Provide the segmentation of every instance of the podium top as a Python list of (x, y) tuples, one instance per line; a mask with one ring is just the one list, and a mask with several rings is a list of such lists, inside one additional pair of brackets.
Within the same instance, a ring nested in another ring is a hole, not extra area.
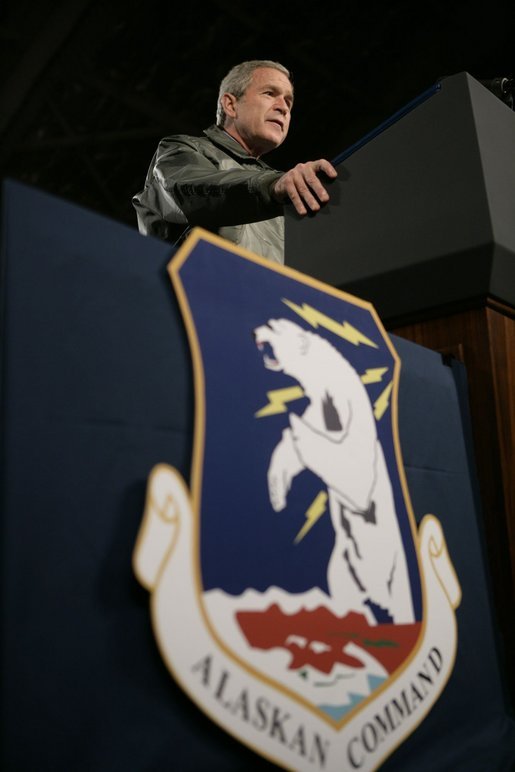
[(337, 166), (362, 147), (392, 125), (439, 91), (441, 88), (441, 83), (437, 82), (409, 102), (380, 124), (346, 149), (337, 155), (332, 161), (333, 166)]
[(383, 318), (396, 318), (433, 308), (466, 302), (490, 296), (515, 307), (515, 112), (466, 72), (448, 77), (421, 95), (349, 150), (340, 155), (339, 176), (331, 185), (331, 200), (317, 215), (301, 218), (289, 208), (286, 214), (286, 264), (314, 277), (371, 301)]

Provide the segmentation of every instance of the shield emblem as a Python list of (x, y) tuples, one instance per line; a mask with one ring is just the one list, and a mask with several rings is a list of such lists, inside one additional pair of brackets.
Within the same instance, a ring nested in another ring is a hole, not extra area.
[(192, 353), (195, 389), (195, 430), (190, 488), (173, 469), (160, 465), (151, 474), (145, 515), (135, 552), (135, 572), (152, 593), (153, 622), (159, 646), (172, 674), (207, 714), (242, 741), (278, 763), (300, 769), (341, 769), (342, 753), (350, 768), (374, 769), (420, 722), (440, 693), (452, 669), (456, 639), (454, 612), (461, 595), (438, 520), (428, 515), (417, 532), (404, 474), (396, 422), (400, 361), (372, 306), (284, 267), (275, 266), (197, 228), (173, 260), (169, 270), (181, 307)]

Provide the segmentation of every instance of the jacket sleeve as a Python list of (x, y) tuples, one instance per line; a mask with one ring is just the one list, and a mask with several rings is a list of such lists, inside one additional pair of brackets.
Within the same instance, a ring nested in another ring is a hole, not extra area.
[(234, 161), (235, 168), (220, 169), (215, 161), (203, 154), (193, 145), (175, 139), (170, 142), (163, 141), (160, 146), (153, 169), (153, 186), (160, 201), (160, 208), (164, 218), (173, 210), (172, 201), (183, 212), (189, 224), (212, 228), (256, 222), (280, 216), (284, 209), (271, 197), (271, 188), (282, 173), (271, 169), (239, 167)]

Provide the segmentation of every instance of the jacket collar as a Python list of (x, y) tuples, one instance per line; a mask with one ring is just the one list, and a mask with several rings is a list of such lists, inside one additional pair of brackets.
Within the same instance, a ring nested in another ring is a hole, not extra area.
[(236, 140), (221, 128), (216, 125), (213, 125), (204, 130), (204, 134), (215, 144), (220, 147), (234, 157), (247, 161), (252, 161), (268, 169), (268, 165), (264, 162), (251, 156)]

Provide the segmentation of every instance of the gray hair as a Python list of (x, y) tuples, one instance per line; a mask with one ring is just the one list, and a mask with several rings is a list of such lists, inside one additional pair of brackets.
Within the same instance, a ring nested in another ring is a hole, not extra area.
[(233, 67), (223, 79), (220, 85), (217, 104), (216, 119), (217, 125), (221, 127), (225, 126), (226, 115), (221, 101), (224, 93), (229, 93), (234, 95), (238, 99), (243, 96), (251, 81), (255, 70), (261, 68), (268, 68), (277, 70), (285, 75), (291, 82), (292, 78), (288, 69), (278, 62), (267, 60), (252, 60), (244, 62)]

